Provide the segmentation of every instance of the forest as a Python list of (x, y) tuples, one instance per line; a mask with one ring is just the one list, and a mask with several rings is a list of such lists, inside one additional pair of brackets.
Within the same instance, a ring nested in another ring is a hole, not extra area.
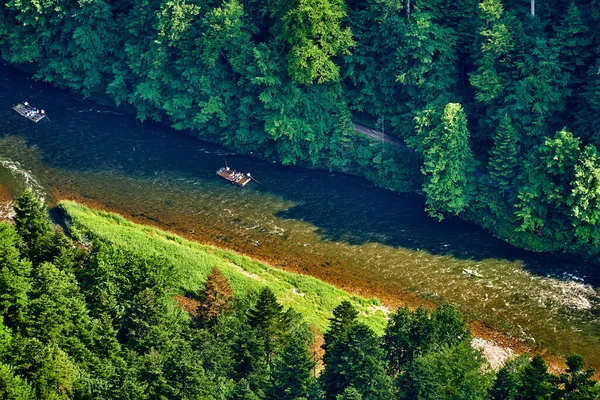
[(358, 320), (358, 313), (350, 301), (343, 301), (333, 310), (319, 350), (315, 347), (314, 332), (301, 314), (290, 307), (284, 308), (268, 285), (246, 296), (236, 295), (226, 277), (216, 267), (197, 291), (185, 294), (189, 301), (183, 304), (172, 275), (173, 265), (160, 257), (129, 252), (96, 238), (84, 243), (67, 238), (60, 227), (53, 226), (44, 205), (29, 190), (16, 199), (14, 224), (0, 222), (0, 399), (210, 399), (253, 400), (330, 399), (334, 400), (439, 399), (593, 399), (600, 395), (600, 385), (591, 379), (595, 371), (585, 367), (583, 357), (574, 354), (566, 358), (567, 369), (558, 376), (551, 375), (542, 357), (523, 355), (508, 361), (497, 373), (490, 368), (481, 352), (470, 347), (471, 334), (466, 321), (453, 305), (444, 304), (432, 311), (421, 307), (411, 312), (406, 306), (391, 314), (382, 337)]
[[(600, 163), (599, 159), (600, 55), (600, 2), (596, 0), (289, 0), (9, 0), (0, 10), (0, 53), (4, 62), (29, 72), (37, 78), (96, 101), (129, 110), (142, 120), (153, 119), (240, 151), (278, 160), (282, 163), (321, 167), (362, 175), (387, 188), (424, 192), (427, 212), (438, 220), (456, 215), (475, 222), (518, 246), (539, 251), (564, 251), (593, 256), (600, 254)], [(402, 139), (407, 148), (389, 148), (354, 133), (353, 119)]]

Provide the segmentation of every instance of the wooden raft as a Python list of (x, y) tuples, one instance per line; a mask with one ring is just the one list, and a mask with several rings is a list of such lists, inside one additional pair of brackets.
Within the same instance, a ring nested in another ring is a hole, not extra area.
[(251, 181), (251, 177), (247, 176), (240, 172), (223, 167), (217, 170), (216, 174), (229, 181), (233, 183), (243, 187)]
[(35, 112), (33, 107), (24, 105), (20, 103), (13, 108), (16, 112), (34, 122), (35, 123), (37, 123), (45, 117), (45, 115), (40, 112)]

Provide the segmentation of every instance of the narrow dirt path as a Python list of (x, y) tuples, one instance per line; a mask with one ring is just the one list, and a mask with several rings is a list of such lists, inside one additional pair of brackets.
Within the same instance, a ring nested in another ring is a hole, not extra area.
[[(363, 134), (376, 141), (381, 141), (382, 136), (381, 132), (356, 123), (353, 123), (355, 131)], [(398, 148), (405, 149), (412, 151), (402, 140), (396, 137), (383, 133), (384, 143), (388, 143)]]

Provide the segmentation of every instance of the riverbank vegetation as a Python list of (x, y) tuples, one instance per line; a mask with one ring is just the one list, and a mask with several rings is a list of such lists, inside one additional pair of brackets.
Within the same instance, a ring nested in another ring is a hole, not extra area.
[[(76, 240), (66, 238), (61, 229), (52, 226), (44, 206), (28, 191), (17, 199), (14, 225), (0, 222), (0, 396), (4, 399), (253, 399), (426, 399), (449, 398), (463, 399), (564, 398), (592, 399), (600, 393), (600, 386), (590, 379), (594, 371), (584, 367), (582, 357), (574, 355), (567, 359), (568, 370), (558, 377), (549, 374), (542, 358), (517, 357), (495, 374), (480, 353), (470, 346), (471, 334), (464, 318), (448, 303), (435, 310), (400, 308), (385, 320), (371, 309), (375, 303), (356, 298), (312, 278), (276, 271), (238, 255), (207, 246), (195, 245), (155, 229), (137, 226), (114, 215), (93, 211), (73, 203), (63, 203), (62, 209)], [(317, 360), (313, 331), (324, 331), (321, 360)]]
[[(600, 163), (597, 148), (600, 104), (599, 43), (600, 7), (596, 1), (436, 0), (302, 0), (283, 2), (252, 0), (141, 0), (90, 0), (74, 2), (25, 0), (8, 2), (0, 11), (0, 53), (4, 61), (34, 73), (35, 77), (100, 101), (134, 110), (141, 120), (154, 119), (244, 152), (276, 158), (285, 164), (310, 164), (363, 175), (385, 187), (401, 190), (424, 190), (430, 215), (440, 218), (456, 214), (476, 222), (518, 246), (543, 251), (558, 250), (597, 255), (600, 250)], [(372, 122), (372, 126), (403, 139), (414, 151), (373, 142), (353, 132), (352, 113)]]

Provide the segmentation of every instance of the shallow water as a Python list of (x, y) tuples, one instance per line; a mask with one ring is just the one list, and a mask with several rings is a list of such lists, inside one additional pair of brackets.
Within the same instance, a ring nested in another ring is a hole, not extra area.
[[(452, 301), (472, 317), (561, 353), (580, 352), (595, 366), (600, 366), (600, 300), (599, 296), (600, 270), (586, 261), (574, 257), (526, 252), (512, 247), (472, 224), (456, 219), (439, 223), (423, 214), (423, 198), (413, 194), (400, 194), (378, 188), (362, 179), (345, 175), (280, 166), (253, 158), (236, 155), (221, 147), (198, 140), (155, 123), (141, 123), (131, 117), (52, 88), (5, 67), (0, 67), (0, 184), (17, 193), (25, 187), (31, 187), (52, 202), (58, 199), (70, 198), (120, 213), (126, 217), (158, 226), (269, 261), (281, 267), (313, 275), (364, 294), (377, 293), (394, 298), (416, 298), (431, 302)], [(235, 169), (251, 172), (261, 183), (238, 188), (216, 176), (215, 172), (225, 160)], [(11, 106), (26, 100), (36, 107), (45, 109), (51, 120), (34, 124), (12, 111)], [(484, 278), (468, 277), (462, 269), (477, 270)]]

